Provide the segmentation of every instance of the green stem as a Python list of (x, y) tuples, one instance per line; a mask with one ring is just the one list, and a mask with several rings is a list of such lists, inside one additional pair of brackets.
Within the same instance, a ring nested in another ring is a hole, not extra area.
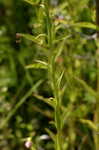
[[(98, 48), (96, 53), (97, 61), (97, 93), (96, 104), (95, 108), (96, 106), (94, 116), (94, 121), (97, 127), (99, 126), (99, 48)], [(96, 134), (95, 132), (94, 137), (94, 138), (96, 150), (99, 150), (99, 134)], [(98, 39), (98, 41), (99, 41), (99, 40)]]
[(54, 93), (55, 98), (56, 100), (55, 115), (55, 123), (57, 131), (56, 140), (56, 150), (62, 150), (62, 145), (61, 140), (62, 142), (61, 135), (61, 101), (59, 93), (59, 90), (57, 85), (57, 81), (55, 75), (55, 66), (53, 57), (52, 55), (51, 69), (52, 67), (51, 71), (52, 85)]
[[(97, 61), (96, 59), (97, 65), (97, 94), (96, 103), (96, 107), (94, 115), (94, 121), (97, 126), (99, 125), (99, 43), (98, 45), (99, 41), (99, 31), (97, 31), (97, 44), (96, 57)], [(99, 0), (96, 0), (96, 25), (99, 26)], [(94, 133), (96, 134), (94, 134), (95, 148), (97, 150), (99, 150), (99, 134)]]
[(57, 82), (55, 68), (55, 54), (53, 46), (54, 36), (53, 27), (50, 17), (48, 8), (48, 4), (46, 1), (45, 5), (46, 9), (45, 7), (46, 14), (47, 28), (48, 42), (49, 52), (50, 50), (49, 54), (50, 53), (48, 60), (49, 58), (49, 74), (51, 81), (51, 83), (55, 99), (56, 99), (55, 114), (55, 123), (57, 131), (56, 139), (55, 148), (57, 150), (62, 150), (62, 145), (61, 140), (62, 142), (61, 135), (61, 113), (60, 115), (61, 111), (61, 101), (59, 93), (59, 89), (57, 85)]

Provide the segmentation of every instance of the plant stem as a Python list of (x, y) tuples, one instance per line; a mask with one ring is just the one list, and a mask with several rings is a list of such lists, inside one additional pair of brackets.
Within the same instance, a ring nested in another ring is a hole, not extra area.
[(54, 149), (58, 150), (62, 150), (62, 145), (61, 140), (62, 142), (61, 135), (61, 101), (59, 93), (59, 90), (57, 85), (57, 81), (55, 75), (55, 66), (53, 57), (55, 56), (52, 56), (51, 63), (51, 72), (50, 72), (52, 84), (53, 89), (55, 98), (56, 99), (55, 114), (55, 123), (57, 131), (56, 140), (56, 147), (55, 145), (56, 148)]
[(62, 150), (62, 145), (61, 140), (62, 142), (61, 135), (61, 113), (60, 115), (61, 111), (61, 101), (59, 93), (59, 89), (57, 83), (55, 68), (55, 53), (53, 44), (54, 38), (54, 34), (53, 27), (50, 16), (48, 8), (48, 3), (46, 3), (46, 12), (47, 28), (48, 42), (49, 52), (50, 50), (49, 54), (50, 53), (48, 60), (49, 58), (49, 74), (51, 81), (51, 83), (54, 95), (56, 101), (55, 112), (55, 123), (57, 131), (56, 139), (55, 148), (57, 150)]
[[(98, 45), (99, 41), (99, 30), (97, 30), (97, 45), (96, 56), (97, 70), (97, 92), (96, 105), (96, 109), (94, 115), (94, 121), (97, 126), (99, 125), (99, 43)], [(99, 0), (96, 0), (96, 25), (99, 26)], [(99, 150), (99, 134), (96, 134), (95, 132), (94, 136), (95, 146), (96, 150)]]

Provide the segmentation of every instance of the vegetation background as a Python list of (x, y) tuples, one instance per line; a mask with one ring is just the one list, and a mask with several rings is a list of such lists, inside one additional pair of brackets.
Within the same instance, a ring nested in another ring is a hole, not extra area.
[[(96, 109), (98, 96), (97, 85), (97, 73), (99, 69), (97, 67), (97, 56), (96, 51), (99, 46), (98, 41), (96, 38), (96, 21), (95, 17), (96, 11), (95, 9), (96, 5), (95, 0), (51, 0), (47, 1), (48, 5), (47, 9), (49, 10), (51, 22), (54, 26), (53, 34), (55, 37), (51, 50), (49, 47), (46, 48), (48, 41), (47, 37), (48, 18), (50, 17), (43, 13), (43, 0), (0, 0), (0, 150), (24, 150), (28, 148), (26, 141), (30, 144), (29, 149), (34, 150), (54, 150), (54, 146), (56, 135), (58, 130), (57, 125), (55, 126), (54, 111), (52, 105), (55, 105), (54, 100), (54, 96), (53, 81), (50, 79), (51, 75), (47, 70), (45, 66), (50, 58), (50, 51), (55, 48), (54, 72), (52, 73), (56, 75), (55, 83), (58, 79), (59, 88), (56, 87), (56, 95), (61, 95), (61, 108), (57, 113), (62, 123), (61, 133), (62, 145), (62, 150), (95, 150), (99, 150), (99, 143), (98, 130), (99, 124), (95, 117), (98, 116), (99, 112), (95, 112)], [(42, 6), (31, 6), (35, 4)], [(15, 33), (25, 33), (23, 34), (17, 34)], [(33, 37), (29, 36), (33, 34)], [(61, 150), (60, 148), (56, 150)]]

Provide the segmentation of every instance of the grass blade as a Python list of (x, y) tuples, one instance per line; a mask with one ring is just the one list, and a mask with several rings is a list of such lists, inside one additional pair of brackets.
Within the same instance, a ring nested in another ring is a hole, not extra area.
[(1, 128), (3, 128), (8, 122), (12, 117), (12, 115), (13, 117), (16, 112), (27, 99), (32, 93), (34, 91), (38, 88), (36, 87), (40, 87), (38, 86), (43, 82), (41, 80), (39, 81), (34, 85), (33, 86), (23, 97), (15, 106), (12, 110), (11, 113), (10, 111), (8, 115), (2, 123), (0, 127)]

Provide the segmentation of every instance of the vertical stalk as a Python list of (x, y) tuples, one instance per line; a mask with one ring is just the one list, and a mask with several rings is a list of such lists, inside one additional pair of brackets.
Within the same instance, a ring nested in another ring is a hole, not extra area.
[(56, 139), (55, 148), (57, 150), (62, 150), (62, 144), (61, 140), (62, 142), (61, 135), (61, 101), (59, 93), (59, 90), (57, 85), (57, 81), (55, 75), (55, 66), (53, 57), (55, 56), (52, 56), (51, 61), (51, 70), (50, 71), (52, 72), (50, 72), (52, 84), (53, 89), (55, 98), (56, 99), (55, 114), (55, 123), (57, 131)]
[(49, 74), (51, 81), (51, 83), (55, 99), (56, 99), (55, 114), (55, 123), (57, 131), (56, 140), (55, 146), (55, 150), (62, 150), (61, 137), (61, 116), (60, 114), (61, 110), (60, 105), (61, 107), (61, 101), (59, 93), (59, 89), (57, 85), (56, 73), (55, 70), (55, 55), (53, 43), (54, 38), (54, 34), (53, 27), (49, 12), (48, 8), (48, 4), (49, 3), (45, 2), (45, 10), (46, 14), (47, 28), (48, 41), (49, 53)]
[[(97, 126), (99, 126), (99, 43), (98, 45), (99, 41), (99, 29), (97, 29), (97, 40), (96, 38), (97, 44), (96, 56), (97, 70), (97, 86), (96, 84), (97, 88), (97, 92), (96, 105), (94, 116), (94, 121)], [(96, 24), (99, 28), (99, 0), (96, 0)], [(96, 134), (94, 134), (95, 148), (97, 150), (99, 150), (99, 134), (94, 133)]]

